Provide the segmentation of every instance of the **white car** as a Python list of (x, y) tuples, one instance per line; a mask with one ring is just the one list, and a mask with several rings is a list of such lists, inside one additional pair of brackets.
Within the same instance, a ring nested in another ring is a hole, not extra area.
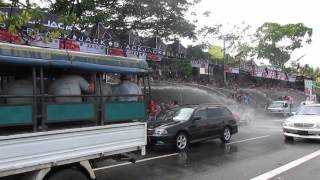
[(270, 114), (280, 114), (285, 116), (289, 115), (290, 111), (290, 110), (289, 102), (287, 101), (273, 101), (269, 106), (267, 109), (267, 112)]
[(302, 105), (314, 104), (316, 102), (310, 101), (303, 101), (299, 104)]
[(310, 105), (301, 106), (298, 110), (296, 114), (286, 119), (283, 124), (283, 129), (285, 140), (293, 141), (295, 137), (296, 138), (316, 139), (320, 139), (320, 104), (308, 104)]

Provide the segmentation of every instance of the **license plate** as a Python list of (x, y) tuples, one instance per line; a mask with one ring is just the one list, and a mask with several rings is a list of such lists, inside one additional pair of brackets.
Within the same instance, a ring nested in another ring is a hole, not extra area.
[(308, 131), (298, 131), (297, 133), (300, 135), (308, 135), (309, 134)]

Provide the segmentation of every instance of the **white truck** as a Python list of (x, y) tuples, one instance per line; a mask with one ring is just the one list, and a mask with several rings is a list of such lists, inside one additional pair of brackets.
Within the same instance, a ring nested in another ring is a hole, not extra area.
[(95, 160), (108, 157), (112, 159), (112, 156), (130, 152), (139, 151), (141, 155), (145, 155), (146, 137), (146, 123), (134, 122), (132, 123), (126, 123), (93, 127), (80, 128), (43, 132), (29, 133), (18, 135), (0, 136), (0, 177), (6, 177), (12, 175), (19, 175), (20, 179), (41, 180), (45, 178), (48, 180), (60, 180), (67, 179), (71, 176), (79, 180), (95, 179)]
[[(145, 155), (147, 140), (147, 125), (144, 123), (148, 91), (150, 87), (148, 75), (149, 70), (146, 62), (142, 60), (79, 52), (67, 52), (67, 50), (49, 49), (19, 45), (0, 43), (0, 92), (9, 84), (16, 81), (15, 77), (21, 76), (24, 71), (28, 72), (27, 77), (32, 77), (33, 87), (33, 95), (11, 95), (0, 93), (0, 177), (11, 178), (16, 178), (24, 180), (67, 180), (71, 179), (83, 180), (96, 179), (95, 172), (97, 168), (101, 169), (96, 162), (109, 158), (120, 158), (129, 153), (137, 152), (141, 155)], [(53, 81), (52, 75), (57, 71), (61, 72), (62, 69), (71, 69), (85, 76), (93, 75), (95, 82), (95, 92), (89, 95), (69, 96), (58, 96), (50, 94), (46, 85)], [(102, 85), (109, 73), (132, 74), (142, 81), (144, 94), (135, 95), (124, 95), (136, 97), (137, 101), (113, 101), (111, 97), (103, 94)], [(57, 103), (51, 99), (56, 97), (81, 98), (82, 102)], [(31, 100), (22, 104), (9, 104), (9, 98)], [(135, 161), (128, 156), (127, 160)]]

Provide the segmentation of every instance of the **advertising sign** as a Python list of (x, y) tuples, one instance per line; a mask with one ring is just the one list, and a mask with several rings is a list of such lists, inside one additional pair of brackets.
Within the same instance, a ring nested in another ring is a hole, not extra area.
[(310, 80), (306, 80), (305, 78), (304, 83), (304, 87), (305, 85), (304, 91), (305, 95), (310, 96), (313, 94), (314, 94), (313, 89), (314, 84), (313, 86), (314, 81)]
[(225, 67), (224, 70), (227, 74), (228, 73), (239, 74), (239, 68), (231, 67)]

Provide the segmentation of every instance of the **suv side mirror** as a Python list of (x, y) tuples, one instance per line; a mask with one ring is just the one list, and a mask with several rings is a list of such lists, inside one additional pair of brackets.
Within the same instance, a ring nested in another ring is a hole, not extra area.
[(201, 117), (200, 116), (197, 116), (193, 117), (193, 122), (201, 120)]
[(283, 107), (287, 108), (288, 106), (288, 104), (286, 102), (283, 106)]

